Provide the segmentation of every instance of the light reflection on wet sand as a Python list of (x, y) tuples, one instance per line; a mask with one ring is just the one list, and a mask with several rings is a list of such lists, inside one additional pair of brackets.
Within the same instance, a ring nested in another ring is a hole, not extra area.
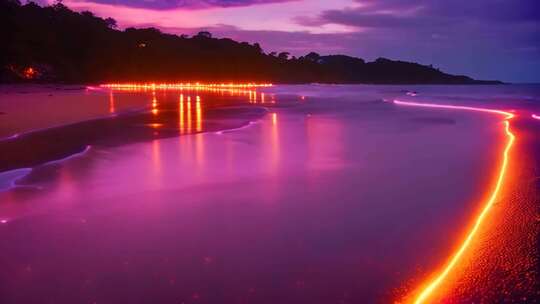
[(114, 114), (116, 110), (115, 111), (115, 107), (114, 94), (112, 90), (109, 93), (109, 113)]
[[(488, 148), (500, 144), (498, 121), (465, 113), (418, 112), (394, 107), (381, 102), (350, 100), (330, 105), (328, 101), (305, 98), (301, 104), (280, 104), (279, 99), (268, 92), (263, 100), (277, 100), (277, 106), (255, 123), (231, 132), (184, 134), (204, 129), (218, 118), (208, 116), (209, 98), (192, 92), (158, 93), (155, 100), (157, 112), (148, 123), (164, 124), (153, 131), (164, 132), (169, 128), (184, 136), (160, 138), (112, 147), (97, 147), (83, 157), (71, 159), (57, 167), (58, 178), (50, 178), (41, 191), (29, 194), (21, 189), (0, 195), (18, 205), (0, 205), (0, 217), (11, 218), (6, 226), (0, 226), (0, 237), (10, 244), (0, 256), (10, 264), (0, 274), (0, 301), (10, 303), (48, 300), (58, 302), (106, 302), (112, 298), (125, 302), (140, 301), (202, 303), (233, 302), (239, 299), (256, 303), (297, 303), (370, 302), (393, 298), (394, 289), (407, 279), (439, 263), (448, 253), (448, 241), (468, 218), (469, 200), (490, 178), (491, 163), (500, 155)], [(263, 102), (261, 95), (256, 99), (243, 92), (244, 103)], [(32, 274), (21, 276), (21, 270), (31, 266)], [(30, 234), (24, 243), (15, 241)]]
[(264, 136), (262, 138), (269, 137), (269, 154), (268, 158), (270, 161), (270, 171), (278, 171), (278, 168), (281, 155), (280, 144), (279, 132), (278, 117), (278, 113), (271, 113), (271, 119), (270, 132), (269, 136)]
[[(115, 109), (122, 108), (122, 102), (117, 101), (113, 89), (108, 94), (107, 100), (110, 114), (114, 114), (69, 125), (55, 126), (17, 135), (0, 141), (0, 148), (4, 153), (0, 157), (0, 172), (34, 166), (51, 161), (56, 161), (83, 152), (88, 145), (102, 146), (121, 145), (133, 142), (146, 141), (167, 137), (241, 127), (264, 114), (263, 108), (245, 107), (252, 102), (244, 97), (248, 93), (232, 91), (233, 98), (220, 100), (211, 95), (199, 95), (199, 91), (182, 93), (152, 90), (147, 92), (136, 92), (130, 94), (147, 96), (150, 100), (147, 108), (118, 111)], [(45, 143), (53, 141), (59, 143), (49, 148)], [(180, 99), (179, 104), (170, 102), (176, 97)], [(207, 118), (211, 119), (211, 123), (206, 123)], [(224, 105), (230, 107), (221, 109)]]
[(180, 134), (183, 134), (184, 132), (184, 95), (182, 94), (180, 94), (179, 109), (179, 130)]
[(344, 141), (342, 137), (343, 131), (343, 127), (338, 119), (327, 118), (314, 116), (306, 116), (306, 133), (308, 152), (306, 165), (311, 169), (337, 169), (342, 168), (345, 164), (344, 145)]

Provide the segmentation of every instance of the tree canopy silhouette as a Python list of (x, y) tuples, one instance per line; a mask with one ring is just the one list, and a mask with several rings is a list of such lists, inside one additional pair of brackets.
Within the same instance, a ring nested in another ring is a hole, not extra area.
[(453, 76), (428, 66), (412, 63), (382, 59), (366, 63), (363, 59), (342, 55), (322, 56), (313, 52), (299, 58), (293, 57), (287, 52), (265, 53), (258, 43), (237, 42), (226, 38), (214, 38), (210, 32), (203, 31), (192, 37), (167, 34), (155, 28), (129, 28), (118, 31), (116, 21), (111, 18), (102, 19), (87, 11), (79, 13), (71, 10), (60, 2), (50, 6), (42, 7), (32, 2), (23, 5), (17, 0), (0, 0), (0, 33), (3, 41), (0, 50), (0, 82), (29, 81), (64, 82), (72, 83), (114, 81), (269, 81), (279, 83), (306, 83), (310, 82), (329, 83), (484, 83), (465, 76)]

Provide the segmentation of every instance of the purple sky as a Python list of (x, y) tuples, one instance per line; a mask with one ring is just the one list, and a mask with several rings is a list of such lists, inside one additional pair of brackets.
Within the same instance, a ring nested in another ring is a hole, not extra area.
[(316, 51), (322, 54), (338, 53), (356, 56), (369, 60), (382, 57), (432, 64), (450, 73), (463, 74), (482, 79), (495, 79), (518, 82), (540, 82), (540, 1), (536, 0), (302, 0), (72, 0), (63, 0), (64, 4), (76, 10), (90, 10), (100, 16), (116, 18), (121, 28), (153, 26), (167, 32), (192, 34), (201, 30), (209, 30), (219, 37), (227, 37), (242, 41), (259, 42), (265, 51), (288, 51), (295, 55), (302, 55), (310, 51)]

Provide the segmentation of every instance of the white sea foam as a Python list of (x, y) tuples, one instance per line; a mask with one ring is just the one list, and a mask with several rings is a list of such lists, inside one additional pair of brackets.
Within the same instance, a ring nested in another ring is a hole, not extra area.
[[(26, 185), (18, 185), (16, 182), (27, 176), (35, 169), (31, 168), (21, 168), (2, 172), (0, 172), (0, 191), (6, 191), (13, 188), (18, 187), (30, 187)], [(83, 151), (75, 153), (61, 159), (50, 161), (45, 163), (39, 166), (44, 166), (61, 163), (74, 158), (82, 156), (88, 152), (92, 148), (88, 144)]]

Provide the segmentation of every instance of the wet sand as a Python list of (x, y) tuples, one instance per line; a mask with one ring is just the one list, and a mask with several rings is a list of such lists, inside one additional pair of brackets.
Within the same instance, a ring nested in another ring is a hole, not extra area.
[[(158, 120), (150, 110), (91, 120), (67, 125), (29, 132), (5, 139), (0, 141), (0, 149), (2, 153), (0, 157), (0, 172), (24, 168), (31, 168), (48, 162), (60, 160), (75, 154), (81, 153), (96, 145), (103, 147), (124, 145), (132, 143), (182, 135), (179, 131), (177, 119), (177, 109), (161, 109)], [(205, 110), (205, 124), (198, 129), (194, 128), (183, 133), (189, 134), (239, 128), (263, 116), (266, 112), (264, 108), (230, 107), (229, 108)]]
[[(499, 118), (476, 113), (401, 108), (383, 100), (405, 95), (408, 88), (349, 86), (342, 87), (294, 86), (268, 89), (265, 104), (246, 95), (201, 97), (199, 114), (196, 109), (197, 93), (186, 94), (182, 104), (178, 94), (156, 94), (156, 104), (147, 92), (137, 111), (52, 129), (80, 146), (92, 140), (92, 148), (80, 156), (38, 166), (18, 182), (18, 187), (0, 193), (0, 247), (0, 299), (2, 303), (116, 303), (120, 302), (201, 303), (328, 303), (391, 302), (402, 299), (443, 262), (458, 242), (498, 168), (501, 147), (504, 143)], [(472, 284), (463, 274), (487, 274), (472, 268), (456, 272), (445, 287), (444, 302), (485, 296), (488, 285)], [(515, 225), (504, 220), (509, 209), (522, 214), (521, 229), (511, 229), (517, 240), (527, 231), (530, 212), (525, 208), (502, 208), (492, 216), (501, 216), (499, 232)], [(486, 242), (485, 261), (495, 249), (505, 257), (516, 251), (501, 252), (506, 241)], [(527, 258), (512, 268), (518, 280)], [(518, 182), (526, 188), (520, 197), (530, 198), (535, 189)], [(519, 141), (514, 153), (531, 153)], [(483, 255), (471, 254), (467, 265), (479, 265), (475, 258)], [(519, 251), (530, 253), (528, 237)], [(500, 259), (485, 264), (500, 270)], [(522, 175), (530, 181), (530, 166)], [(229, 132), (217, 131), (224, 127), (234, 129)], [(191, 107), (187, 107), (187, 97), (191, 95)], [(38, 134), (49, 139), (50, 132)], [(309, 96), (310, 88), (319, 93)], [(100, 104), (107, 105), (107, 94)], [(487, 236), (494, 232), (486, 226)]]

